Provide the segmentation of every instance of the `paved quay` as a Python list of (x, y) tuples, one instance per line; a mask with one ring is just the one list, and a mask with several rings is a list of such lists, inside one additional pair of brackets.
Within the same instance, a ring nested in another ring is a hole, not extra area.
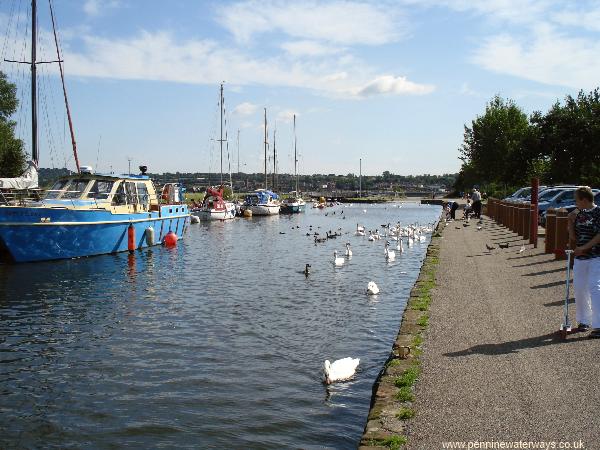
[[(525, 240), (485, 217), (481, 229), (477, 231), (477, 221), (471, 220), (468, 227), (463, 227), (463, 221), (450, 222), (445, 228), (441, 238), (439, 261), (429, 314), (429, 327), (425, 333), (421, 362), (422, 372), (415, 386), (414, 417), (406, 423), (407, 449), (430, 450), (444, 448), (444, 442), (500, 442), (539, 441), (571, 444), (576, 449), (582, 440), (585, 449), (600, 449), (600, 340), (587, 339), (588, 333), (572, 334), (563, 342), (557, 332), (562, 321), (565, 290), (566, 261), (555, 261), (553, 255), (544, 254), (542, 238), (537, 249), (527, 244), (524, 252), (518, 253)], [(498, 243), (509, 243), (509, 249), (498, 249)], [(574, 308), (569, 316), (575, 326)], [(486, 244), (495, 246), (493, 251), (486, 250)]]

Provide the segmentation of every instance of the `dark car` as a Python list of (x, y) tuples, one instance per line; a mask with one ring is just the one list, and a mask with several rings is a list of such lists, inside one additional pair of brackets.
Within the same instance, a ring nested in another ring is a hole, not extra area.
[[(573, 197), (571, 195), (570, 201), (564, 201), (570, 199), (563, 195), (562, 204), (557, 204), (556, 207), (564, 208), (569, 212), (573, 211), (576, 207), (576, 205)], [(599, 206), (600, 202), (600, 189), (591, 189), (594, 194), (594, 203)], [(539, 219), (540, 225), (544, 227), (546, 222), (546, 210), (540, 212)]]

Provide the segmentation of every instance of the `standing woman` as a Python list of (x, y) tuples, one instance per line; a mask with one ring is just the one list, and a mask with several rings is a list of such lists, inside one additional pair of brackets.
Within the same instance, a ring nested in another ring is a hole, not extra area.
[(592, 191), (588, 186), (578, 188), (575, 192), (575, 198), (577, 209), (571, 213), (569, 219), (570, 237), (575, 240), (574, 256), (575, 255), (573, 280), (576, 303), (576, 316), (581, 332), (591, 325), (592, 329), (589, 338), (600, 338), (600, 206), (594, 204), (594, 196)]

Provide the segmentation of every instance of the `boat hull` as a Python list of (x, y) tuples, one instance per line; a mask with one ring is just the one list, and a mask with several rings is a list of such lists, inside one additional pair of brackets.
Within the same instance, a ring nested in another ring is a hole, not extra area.
[(201, 221), (227, 220), (235, 218), (236, 212), (235, 205), (231, 204), (227, 204), (226, 210), (206, 209), (202, 208), (200, 209), (192, 210), (192, 213), (196, 214)]
[(283, 214), (293, 214), (298, 213), (305, 212), (306, 206), (306, 204), (293, 203), (291, 204), (282, 204), (280, 212)]
[(259, 216), (278, 215), (280, 212), (280, 205), (252, 205), (247, 207), (251, 211), (253, 215)]
[[(134, 246), (138, 249), (161, 243), (168, 232), (172, 231), (181, 239), (191, 221), (186, 205), (170, 205), (161, 207), (161, 212), (156, 211), (130, 214), (112, 214), (108, 211), (70, 210), (63, 210), (48, 208), (0, 208), (0, 237), (1, 245), (15, 262), (29, 262), (73, 258), (128, 251), (128, 231), (130, 224), (134, 230)], [(151, 226), (153, 233), (148, 230)]]

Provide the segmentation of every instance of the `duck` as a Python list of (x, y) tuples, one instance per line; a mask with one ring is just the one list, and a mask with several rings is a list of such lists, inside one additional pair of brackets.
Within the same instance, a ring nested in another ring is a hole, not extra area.
[(307, 277), (308, 277), (310, 273), (311, 264), (307, 264), (306, 263), (305, 268), (303, 272), (306, 278)]
[(388, 241), (386, 241), (384, 253), (385, 253), (386, 260), (391, 261), (395, 260), (395, 251), (389, 249), (390, 242)]
[(342, 359), (337, 360), (332, 363), (328, 360), (325, 360), (323, 369), (324, 375), (324, 380), (325, 384), (330, 384), (339, 381), (349, 380), (355, 373), (361, 359), (348, 357)]
[(375, 295), (379, 293), (380, 291), (378, 287), (374, 281), (370, 281), (368, 284), (367, 289), (367, 294), (371, 295)]
[(352, 251), (350, 247), (350, 243), (348, 241), (346, 244), (346, 256), (348, 257), (352, 257)]
[(345, 259), (342, 257), (337, 257), (338, 253), (336, 249), (334, 252), (334, 266), (338, 267), (343, 265), (345, 263)]

